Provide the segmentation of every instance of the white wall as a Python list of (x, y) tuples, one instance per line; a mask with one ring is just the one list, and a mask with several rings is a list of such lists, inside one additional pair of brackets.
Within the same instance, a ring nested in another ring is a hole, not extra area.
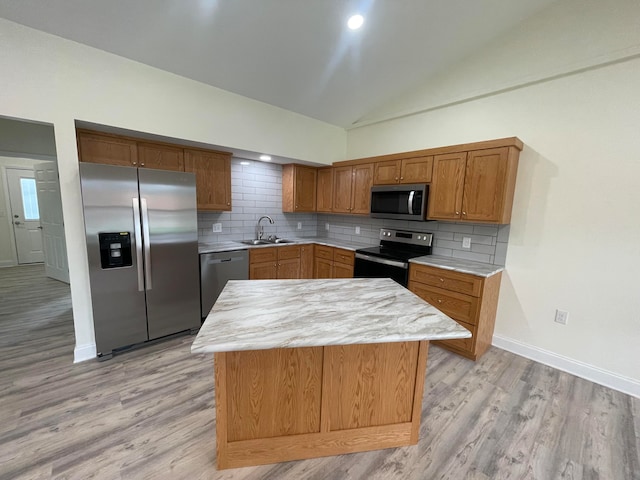
[(0, 77), (0, 115), (49, 123), (54, 126), (65, 224), (76, 338), (76, 360), (91, 357), (95, 352), (89, 285), (78, 173), (74, 121), (78, 120), (209, 144), (232, 147), (321, 163), (330, 163), (344, 158), (346, 135), (343, 129), (227, 92), (1, 19), (0, 63), (2, 70)]
[[(506, 267), (501, 289), (495, 339), (497, 344), (548, 362), (640, 396), (640, 295), (637, 280), (640, 269), (640, 187), (640, 58), (636, 57), (458, 104), (351, 130), (348, 137), (348, 158), (354, 158), (392, 152), (518, 135), (526, 143), (520, 159)], [(566, 36), (590, 35), (591, 30), (565, 17)], [(562, 326), (553, 322), (556, 307), (570, 312), (568, 326)], [(606, 25), (608, 2), (602, 2), (601, 22)], [(449, 71), (452, 78), (470, 67), (462, 65)], [(637, 29), (640, 10), (635, 6), (626, 13), (636, 15), (634, 24)], [(545, 53), (551, 57), (556, 52), (550, 47)], [(612, 31), (613, 37), (622, 38), (620, 32)]]

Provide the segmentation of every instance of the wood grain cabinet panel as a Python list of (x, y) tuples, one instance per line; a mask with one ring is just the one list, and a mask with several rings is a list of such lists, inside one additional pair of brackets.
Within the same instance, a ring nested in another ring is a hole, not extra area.
[(176, 171), (184, 171), (184, 155), (183, 148), (161, 144), (151, 143), (144, 143), (138, 142), (137, 146), (138, 152), (138, 162), (140, 167)]
[(264, 279), (296, 279), (301, 278), (301, 247), (297, 245), (289, 246), (277, 246), (249, 249), (249, 278), (253, 280)]
[(184, 152), (185, 171), (195, 173), (196, 175), (196, 187), (198, 210), (223, 211), (229, 211), (232, 209), (231, 202), (231, 153), (200, 150), (185, 149)]
[(277, 278), (277, 261), (269, 261), (267, 262), (258, 262), (250, 263), (249, 268), (249, 278), (252, 280), (275, 279)]
[(333, 194), (332, 211), (335, 213), (351, 213), (351, 197), (352, 185), (353, 169), (350, 167), (338, 167), (333, 169)]
[(332, 278), (353, 278), (354, 273), (354, 269), (353, 265), (344, 264), (337, 262), (333, 262)]
[(138, 154), (136, 141), (129, 139), (116, 136), (78, 131), (77, 136), (79, 155), (79, 160), (85, 162), (123, 166), (138, 166)]
[(450, 154), (438, 155), (434, 157), (433, 170), (433, 177), (430, 189), (428, 203), (428, 218), (432, 219), (453, 220), (457, 220), (461, 218), (463, 193), (467, 153), (463, 152)]
[(353, 179), (351, 193), (351, 208), (350, 213), (355, 214), (368, 215), (370, 212), (370, 207), (371, 189), (373, 182), (374, 164), (364, 164), (352, 167), (353, 169)]
[(316, 256), (314, 260), (314, 277), (318, 279), (324, 279), (333, 278), (333, 261), (329, 260)]
[(317, 171), (317, 168), (294, 164), (288, 164), (283, 166), (282, 175), (282, 206), (283, 212), (316, 212)]
[(300, 260), (300, 278), (306, 279), (310, 279), (314, 278), (314, 244), (301, 245)]
[[(323, 358), (323, 347), (280, 349), (234, 352), (226, 353), (227, 396), (228, 416), (230, 421), (227, 427), (228, 441), (234, 441), (318, 432), (320, 429), (321, 382)], [(264, 412), (272, 412), (265, 416)]]
[(399, 342), (395, 343), (337, 346), (325, 347), (325, 353), (328, 357), (330, 387), (330, 409), (329, 430), (342, 430), (407, 422), (411, 422), (418, 352), (418, 342)]
[(334, 251), (333, 247), (331, 247), (324, 245), (316, 245), (315, 248), (315, 256), (321, 258), (329, 260), (333, 260)]
[(494, 329), (501, 278), (501, 272), (488, 277), (481, 277), (464, 273), (450, 271), (434, 267), (416, 264), (411, 264), (409, 275), (409, 289), (417, 295), (446, 314), (472, 332), (472, 337), (468, 339), (448, 340), (435, 342), (450, 350), (471, 359), (476, 360), (482, 356), (491, 345)]
[(374, 178), (373, 185), (398, 184), (400, 177), (401, 160), (391, 160), (389, 161), (379, 162), (375, 163)]
[(426, 183), (432, 182), (433, 156), (420, 156), (409, 158), (376, 162), (373, 183), (374, 185), (397, 184)]
[(333, 204), (333, 168), (329, 167), (327, 168), (319, 168), (317, 171), (317, 191), (316, 195), (317, 199), (316, 204), (316, 212), (332, 212)]

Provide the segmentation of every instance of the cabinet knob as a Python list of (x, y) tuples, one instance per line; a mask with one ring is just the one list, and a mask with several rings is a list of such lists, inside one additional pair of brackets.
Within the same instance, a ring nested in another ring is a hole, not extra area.
[(460, 215), (460, 212), (458, 211), (455, 212), (456, 215)]
[(444, 282), (444, 279), (442, 278), (438, 279), (442, 282)]
[(133, 161), (135, 162), (132, 162), (133, 165), (137, 165), (137, 162)]
[(467, 214), (467, 213), (463, 211), (462, 214), (464, 216), (468, 215)]
[(400, 177), (400, 180), (403, 180), (404, 178), (405, 177)]
[(398, 180), (398, 177), (395, 177), (395, 180)]
[(442, 303), (442, 299), (438, 299), (438, 303)]
[(142, 163), (139, 165), (143, 166), (146, 164)]
[(230, 206), (230, 202), (227, 202), (227, 205)]

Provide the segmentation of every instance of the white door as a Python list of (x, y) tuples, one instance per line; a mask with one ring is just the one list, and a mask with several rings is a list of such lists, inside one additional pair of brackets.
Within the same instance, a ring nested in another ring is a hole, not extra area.
[(69, 277), (62, 208), (57, 167), (56, 162), (52, 161), (34, 165), (38, 201), (44, 245), (45, 274), (49, 277), (69, 284)]
[(35, 178), (33, 170), (6, 168), (12, 221), (18, 260), (18, 264), (36, 263), (44, 261), (43, 241), (41, 229)]

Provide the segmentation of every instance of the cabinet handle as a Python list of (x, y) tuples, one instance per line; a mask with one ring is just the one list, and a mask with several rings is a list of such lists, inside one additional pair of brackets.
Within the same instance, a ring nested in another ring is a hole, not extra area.
[(442, 278), (439, 279), (441, 280), (439, 281), (444, 282), (444, 279)]

